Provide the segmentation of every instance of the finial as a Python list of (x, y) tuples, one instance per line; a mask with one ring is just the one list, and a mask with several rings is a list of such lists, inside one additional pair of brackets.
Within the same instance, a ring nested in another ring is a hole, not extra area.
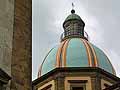
[(74, 3), (72, 1), (72, 9), (74, 9)]
[(75, 13), (74, 7), (74, 3), (72, 3), (72, 8), (71, 12), (72, 14)]

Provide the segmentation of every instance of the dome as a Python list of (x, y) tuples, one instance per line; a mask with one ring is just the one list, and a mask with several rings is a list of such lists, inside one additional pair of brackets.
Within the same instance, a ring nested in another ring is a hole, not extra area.
[(115, 74), (115, 72), (112, 65), (109, 60), (107, 56), (105, 55), (103, 51), (102, 51), (98, 48), (86, 40), (81, 38), (71, 38), (66, 40), (62, 42), (61, 43), (61, 44), (53, 48), (49, 51), (41, 65), (38, 75), (39, 76), (43, 75), (47, 73), (56, 68), (61, 67), (98, 67), (105, 70), (106, 71), (110, 73)]
[(74, 13), (72, 13), (65, 19), (64, 23), (71, 20), (78, 20), (82, 22), (84, 26), (84, 24), (85, 24), (83, 20), (82, 20), (80, 16)]
[(70, 14), (65, 20), (66, 21), (75, 19), (80, 20), (81, 20), (80, 16), (77, 16), (79, 15), (72, 13), (74, 14)]
[(63, 27), (65, 23), (72, 20), (73, 22), (73, 20), (77, 20), (81, 22), (82, 22), (83, 25), (85, 25), (84, 21), (83, 21), (79, 15), (75, 14), (75, 10), (71, 10), (71, 14), (69, 15), (68, 16), (65, 20), (63, 24)]

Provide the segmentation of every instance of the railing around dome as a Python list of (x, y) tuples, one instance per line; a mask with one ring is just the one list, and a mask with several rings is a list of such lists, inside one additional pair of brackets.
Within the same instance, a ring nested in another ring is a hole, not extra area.
[(62, 41), (68, 38), (76, 37), (83, 38), (87, 40), (89, 40), (89, 36), (88, 36), (87, 32), (84, 31), (84, 36), (81, 36), (80, 33), (77, 33), (73, 32), (75, 33), (65, 34), (65, 32), (62, 33), (60, 39)]

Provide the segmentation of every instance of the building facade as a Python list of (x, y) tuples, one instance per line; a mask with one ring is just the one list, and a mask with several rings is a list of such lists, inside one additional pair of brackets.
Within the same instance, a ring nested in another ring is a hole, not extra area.
[(120, 81), (120, 78), (116, 77), (116, 74), (114, 69), (111, 63), (105, 53), (97, 47), (91, 43), (89, 42), (87, 32), (86, 34), (84, 30), (85, 24), (84, 22), (79, 15), (75, 14), (75, 9), (74, 11), (72, 8), (71, 13), (65, 20), (63, 24), (64, 32), (61, 36), (61, 40), (59, 45), (51, 49), (47, 54), (41, 65), (38, 74), (38, 78), (32, 82), (33, 90), (102, 90), (107, 88), (112, 85), (118, 83), (116, 82)]
[(32, 0), (0, 0), (0, 90), (31, 90), (32, 84), (32, 62), (32, 24)]

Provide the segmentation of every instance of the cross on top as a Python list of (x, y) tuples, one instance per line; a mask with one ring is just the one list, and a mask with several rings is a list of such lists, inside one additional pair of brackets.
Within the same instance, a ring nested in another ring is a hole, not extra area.
[(75, 5), (74, 7), (74, 3), (72, 3), (72, 9), (74, 9)]

